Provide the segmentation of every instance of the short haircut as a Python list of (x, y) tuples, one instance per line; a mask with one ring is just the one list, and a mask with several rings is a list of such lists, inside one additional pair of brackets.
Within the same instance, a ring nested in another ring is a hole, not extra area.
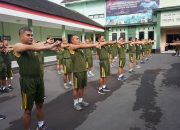
[(132, 37), (129, 37), (129, 41), (132, 41)]
[(28, 27), (23, 27), (19, 29), (19, 35), (23, 34), (25, 31), (33, 32), (32, 31), (32, 29)]
[(102, 36), (104, 35), (98, 35), (98, 41)]
[(72, 43), (72, 41), (74, 36), (75, 36), (79, 37), (76, 35), (72, 35), (70, 39)]

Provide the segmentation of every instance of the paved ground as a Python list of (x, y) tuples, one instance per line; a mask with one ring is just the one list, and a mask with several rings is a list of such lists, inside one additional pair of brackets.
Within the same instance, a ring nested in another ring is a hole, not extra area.
[[(46, 121), (49, 127), (53, 130), (180, 130), (180, 80), (180, 57), (174, 57), (169, 54), (156, 54), (144, 65), (142, 65), (142, 69), (136, 69), (136, 73), (131, 75), (130, 74), (126, 74), (128, 78), (125, 82), (117, 81), (116, 68), (112, 68), (112, 74), (108, 82), (108, 86), (113, 90), (105, 95), (98, 95), (97, 92), (99, 69), (98, 61), (95, 60), (95, 65), (93, 69), (96, 75), (94, 78), (89, 79), (88, 85), (85, 91), (86, 96), (85, 97), (86, 101), (90, 102), (90, 106), (81, 112), (74, 111), (72, 108), (72, 91), (63, 89), (62, 76), (56, 75), (55, 66), (50, 66), (45, 68), (45, 77), (46, 93), (47, 97), (45, 107)], [(0, 114), (6, 115), (7, 119), (0, 121), (0, 130), (22, 130), (22, 118), (21, 120), (22, 112), (20, 106), (21, 100), (18, 79), (19, 75), (15, 73), (13, 83), (16, 89), (11, 92), (12, 93), (0, 95)], [(32, 116), (32, 130), (35, 130), (36, 122), (34, 110)]]

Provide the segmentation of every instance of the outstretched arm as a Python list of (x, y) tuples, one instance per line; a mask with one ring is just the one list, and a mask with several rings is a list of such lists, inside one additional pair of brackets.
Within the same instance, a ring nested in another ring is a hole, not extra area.
[(96, 43), (94, 44), (80, 44), (76, 45), (70, 44), (68, 48), (69, 50), (73, 50), (86, 48), (90, 48), (98, 46), (98, 44)]
[(45, 45), (42, 43), (35, 44), (29, 45), (24, 44), (20, 43), (15, 44), (13, 48), (15, 52), (21, 52), (30, 50), (35, 51), (51, 50), (53, 50), (57, 48), (60, 44), (60, 42), (58, 41), (52, 44)]

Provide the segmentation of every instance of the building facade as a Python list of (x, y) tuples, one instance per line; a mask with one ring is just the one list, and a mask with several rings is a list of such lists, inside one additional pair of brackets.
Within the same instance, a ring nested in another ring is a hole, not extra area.
[(67, 37), (69, 42), (70, 42), (70, 37), (75, 34), (79, 36), (82, 42), (86, 39), (84, 38), (90, 38), (95, 41), (96, 39), (96, 34), (100, 33), (104, 33), (104, 27), (81, 14), (70, 10), (66, 8), (48, 1), (46, 0), (42, 3), (41, 1), (33, 0), (20, 0), (22, 1), (16, 0), (9, 1), (3, 0), (1, 0), (0, 5), (0, 37), (8, 40), (12, 44), (19, 42), (18, 30), (22, 27), (24, 26), (28, 26), (32, 28), (34, 33), (34, 39), (38, 41), (44, 41), (49, 37), (50, 37), (61, 40), (63, 37)]
[[(164, 52), (165, 50), (166, 43), (170, 43), (173, 39), (179, 38), (180, 40), (180, 35), (178, 27), (180, 26), (179, 17), (179, 12), (180, 0), (145, 0), (152, 4), (148, 4), (144, 2), (140, 3), (136, 3), (132, 0), (119, 0), (118, 2), (114, 0), (91, 0), (93, 1), (87, 0), (84, 1), (80, 0), (64, 0), (63, 2), (67, 8), (72, 9), (87, 16), (93, 20), (98, 22), (106, 27), (105, 34), (106, 32), (106, 39), (110, 40), (114, 40), (120, 37), (124, 37), (127, 41), (129, 37), (143, 39), (141, 38), (147, 39), (151, 39), (155, 40), (153, 47), (153, 52)], [(151, 11), (143, 10), (142, 12), (142, 6), (147, 8), (152, 7)], [(126, 16), (126, 10), (123, 8), (129, 8), (129, 6), (133, 6), (128, 11), (129, 11)], [(98, 14), (104, 15), (104, 18), (98, 18)], [(135, 10), (134, 6), (137, 6), (137, 9)], [(135, 12), (138, 12), (134, 14), (130, 14)], [(115, 15), (111, 15), (112, 12)], [(171, 22), (168, 20), (172, 20)]]

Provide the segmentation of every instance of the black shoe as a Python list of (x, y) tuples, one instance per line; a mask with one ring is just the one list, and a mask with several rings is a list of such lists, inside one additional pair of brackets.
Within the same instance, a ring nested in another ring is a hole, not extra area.
[(9, 90), (13, 90), (14, 89), (11, 85), (9, 86), (8, 87)]
[(36, 130), (48, 130), (46, 126), (45, 125), (44, 123), (41, 127), (38, 126)]
[(3, 91), (1, 87), (0, 90), (0, 94), (3, 94)]
[(108, 88), (106, 87), (102, 89), (104, 90), (102, 91), (107, 92), (112, 91)]
[(11, 91), (7, 88), (3, 88), (1, 91), (4, 93), (9, 93)]
[(99, 91), (98, 89), (98, 93), (104, 95), (102, 94), (107, 94), (102, 90), (104, 89), (100, 89)]
[(0, 115), (0, 120), (2, 120), (6, 119), (6, 116)]

